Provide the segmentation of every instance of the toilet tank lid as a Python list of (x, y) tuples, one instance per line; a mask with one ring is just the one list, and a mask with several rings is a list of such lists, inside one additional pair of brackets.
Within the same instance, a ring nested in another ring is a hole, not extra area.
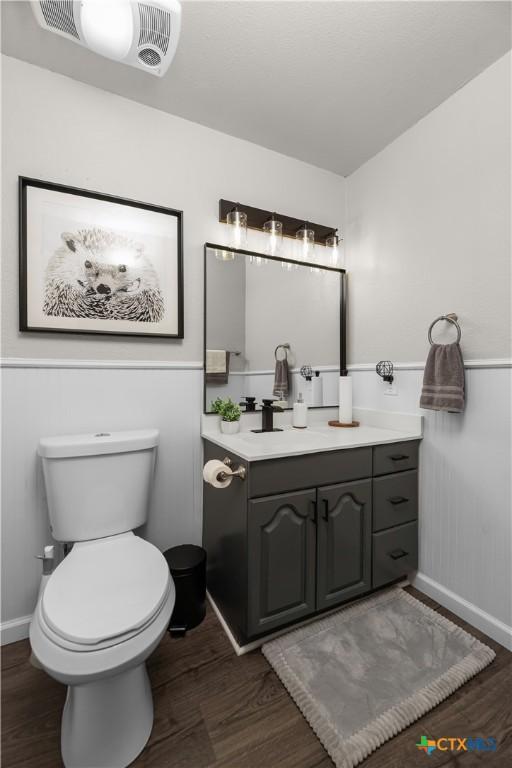
[(160, 432), (156, 429), (139, 430), (112, 432), (101, 432), (85, 434), (69, 435), (41, 438), (39, 442), (38, 451), (39, 455), (46, 458), (59, 458), (128, 452), (152, 448), (157, 446)]

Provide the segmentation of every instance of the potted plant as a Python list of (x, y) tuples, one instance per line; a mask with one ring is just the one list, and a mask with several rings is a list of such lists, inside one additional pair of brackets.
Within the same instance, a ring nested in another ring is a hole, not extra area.
[(212, 410), (220, 416), (220, 423), (221, 431), (225, 434), (236, 434), (239, 430), (239, 422), (241, 415), (241, 408), (229, 398), (225, 399), (217, 398), (211, 405)]

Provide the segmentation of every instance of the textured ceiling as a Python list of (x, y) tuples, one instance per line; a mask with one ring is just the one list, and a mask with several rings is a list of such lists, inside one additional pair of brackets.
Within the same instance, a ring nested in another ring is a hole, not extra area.
[(183, 2), (182, 34), (176, 58), (162, 80), (132, 68), (106, 60), (38, 27), (27, 2), (3, 1), (2, 5), (2, 51), (7, 54), (154, 107), (172, 113), (344, 175), (350, 173), (511, 48), (510, 2), (291, 2), (282, 0), (267, 2)]

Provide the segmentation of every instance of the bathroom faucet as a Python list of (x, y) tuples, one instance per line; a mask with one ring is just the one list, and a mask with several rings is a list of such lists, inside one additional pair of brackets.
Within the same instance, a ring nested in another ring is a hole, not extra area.
[(282, 412), (284, 409), (279, 406), (275, 406), (272, 399), (262, 399), (262, 428), (260, 429), (250, 430), (255, 433), (272, 432), (283, 431), (282, 429), (273, 427), (273, 416), (274, 412)]

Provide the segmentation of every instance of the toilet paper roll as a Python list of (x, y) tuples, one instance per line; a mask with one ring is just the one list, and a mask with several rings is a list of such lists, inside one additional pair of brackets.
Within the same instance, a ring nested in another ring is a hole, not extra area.
[[(210, 460), (203, 466), (203, 477), (206, 482), (216, 488), (225, 488), (229, 486), (233, 480), (232, 471), (228, 466), (219, 460)], [(229, 476), (224, 479), (218, 479), (221, 472)]]
[(339, 422), (343, 424), (351, 424), (353, 420), (352, 409), (352, 379), (348, 376), (341, 376), (339, 380)]

